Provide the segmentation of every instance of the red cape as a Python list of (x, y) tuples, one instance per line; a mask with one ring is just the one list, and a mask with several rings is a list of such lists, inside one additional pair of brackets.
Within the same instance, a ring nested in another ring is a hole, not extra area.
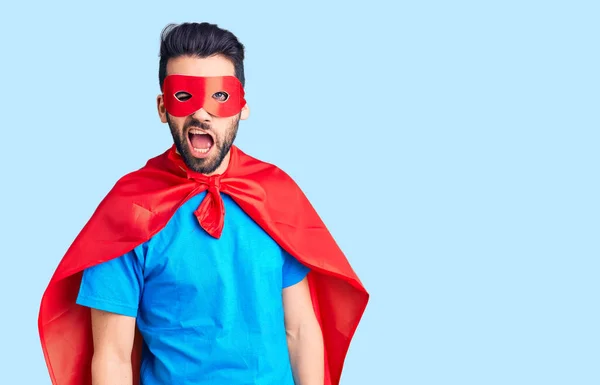
[[(233, 145), (229, 165), (224, 175), (209, 177), (190, 171), (173, 147), (147, 162), (145, 166), (122, 177), (101, 202), (60, 262), (42, 298), (38, 322), (41, 343), (49, 373), (53, 385), (90, 385), (93, 348), (89, 308), (75, 304), (83, 269), (120, 256), (146, 241), (162, 229), (178, 208), (190, 198), (200, 192), (209, 190), (196, 213), (199, 223), (213, 236), (219, 237), (225, 215), (219, 191), (228, 195), (282, 247), (312, 269), (308, 276), (313, 304), (323, 332), (325, 351), (325, 385), (338, 385), (349, 345), (369, 300), (369, 295), (324, 224), (302, 191), (290, 177), (277, 167), (251, 157)], [(141, 338), (138, 330), (132, 355), (134, 374), (133, 384), (139, 383), (139, 369), (141, 353)]]

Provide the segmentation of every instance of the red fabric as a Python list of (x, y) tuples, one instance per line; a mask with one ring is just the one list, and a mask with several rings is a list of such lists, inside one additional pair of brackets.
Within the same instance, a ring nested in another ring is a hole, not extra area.
[[(62, 258), (42, 298), (38, 322), (41, 344), (53, 385), (91, 385), (91, 359), (93, 351), (89, 309), (75, 304), (83, 269), (120, 256), (146, 241), (162, 229), (177, 209), (191, 197), (203, 191), (209, 190), (196, 213), (201, 226), (214, 236), (219, 237), (226, 216), (219, 192), (227, 194), (280, 245), (300, 261), (312, 269), (308, 277), (314, 308), (322, 328), (325, 347), (326, 385), (338, 385), (349, 345), (368, 302), (369, 295), (340, 249), (304, 194), (291, 178), (277, 167), (250, 157), (233, 145), (228, 170), (221, 176), (207, 177), (189, 170), (173, 146), (168, 151), (148, 161), (144, 167), (121, 178), (103, 200)], [(134, 371), (134, 384), (138, 383), (141, 352), (141, 337), (137, 331), (132, 355)]]
[[(229, 117), (238, 114), (246, 103), (244, 98), (245, 92), (240, 81), (236, 77), (232, 76), (199, 77), (195, 76), (178, 75), (177, 74), (167, 76), (164, 81), (163, 88), (164, 102), (166, 110), (173, 116), (182, 117), (187, 116), (202, 108), (211, 114), (221, 117)], [(226, 101), (219, 101), (212, 97), (216, 92), (224, 92), (228, 94)], [(187, 92), (191, 97), (184, 101), (180, 100), (175, 96), (179, 92)]]

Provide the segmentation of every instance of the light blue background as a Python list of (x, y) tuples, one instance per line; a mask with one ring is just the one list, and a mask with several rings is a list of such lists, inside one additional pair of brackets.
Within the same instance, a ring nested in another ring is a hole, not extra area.
[(302, 186), (373, 296), (346, 360), (341, 384), (600, 385), (599, 238), (599, 114), (598, 1), (438, 1), (384, 2), (376, 0), (349, 5), (345, 2), (306, 1), (289, 4), (282, 2), (124, 2), (23, 2), (0, 6), (1, 80), (2, 267), (0, 271), (0, 384), (50, 384), (36, 331), (40, 296), (64, 252), (116, 180), (172, 144), (167, 125), (160, 124), (156, 110), (159, 32), (169, 22), (210, 21), (233, 31), (246, 47), (247, 99), (251, 108), (250, 119), (242, 123), (237, 143), (246, 152), (284, 168)]

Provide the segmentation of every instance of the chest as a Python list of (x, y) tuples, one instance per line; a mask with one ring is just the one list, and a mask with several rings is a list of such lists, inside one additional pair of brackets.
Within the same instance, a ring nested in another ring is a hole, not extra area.
[(270, 304), (280, 302), (283, 263), (284, 255), (280, 246), (227, 196), (223, 196), (225, 211), (225, 223), (221, 237), (217, 239), (206, 233), (200, 226), (193, 212), (200, 203), (201, 196), (191, 200), (179, 209), (163, 230), (150, 241), (144, 264), (144, 283), (143, 306), (153, 318), (154, 324), (178, 322), (197, 323), (201, 320), (226, 319), (240, 312), (257, 312), (261, 309), (272, 308)]

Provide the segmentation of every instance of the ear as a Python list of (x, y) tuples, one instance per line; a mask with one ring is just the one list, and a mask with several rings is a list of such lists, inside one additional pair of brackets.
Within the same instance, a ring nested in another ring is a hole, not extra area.
[(160, 119), (162, 123), (167, 123), (166, 110), (165, 106), (164, 105), (163, 95), (159, 94), (157, 97), (157, 108), (159, 116)]
[(242, 107), (240, 119), (242, 120), (246, 120), (249, 116), (250, 113), (250, 109), (247, 103), (246, 103), (243, 108)]

